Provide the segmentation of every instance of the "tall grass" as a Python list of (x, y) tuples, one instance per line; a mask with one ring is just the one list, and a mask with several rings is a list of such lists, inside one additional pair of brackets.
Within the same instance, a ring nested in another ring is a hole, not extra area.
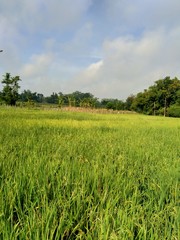
[(104, 115), (96, 114), (17, 109), (8, 109), (0, 108), (0, 239), (28, 239), (33, 240), (48, 239), (74, 239), (103, 240), (107, 239), (138, 240), (175, 240), (180, 239), (179, 223), (180, 218), (179, 203), (180, 131), (180, 119), (134, 115)]

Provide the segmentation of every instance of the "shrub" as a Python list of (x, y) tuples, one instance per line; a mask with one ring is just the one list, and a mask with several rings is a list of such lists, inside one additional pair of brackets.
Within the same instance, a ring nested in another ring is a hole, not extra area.
[(170, 106), (167, 110), (167, 112), (168, 116), (173, 117), (180, 117), (180, 105), (174, 105)]

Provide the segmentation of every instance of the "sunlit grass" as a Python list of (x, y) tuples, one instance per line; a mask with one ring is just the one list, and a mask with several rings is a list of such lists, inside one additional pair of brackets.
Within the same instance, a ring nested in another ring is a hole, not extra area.
[(115, 239), (163, 239), (175, 240), (180, 238), (179, 225), (179, 203), (180, 123), (179, 119), (138, 115), (77, 113), (57, 111), (34, 110), (10, 108), (0, 108), (0, 201), (0, 238), (5, 239), (90, 239), (94, 240)]

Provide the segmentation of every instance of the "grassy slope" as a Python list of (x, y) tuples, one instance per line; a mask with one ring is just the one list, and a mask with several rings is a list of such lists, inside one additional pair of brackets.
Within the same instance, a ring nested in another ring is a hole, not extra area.
[(179, 239), (178, 224), (179, 209), (178, 208), (179, 171), (180, 149), (180, 120), (160, 117), (151, 117), (139, 115), (104, 115), (96, 114), (17, 109), (1, 109), (0, 111), (0, 227), (0, 239), (90, 239), (94, 240), (107, 239), (175, 239)]

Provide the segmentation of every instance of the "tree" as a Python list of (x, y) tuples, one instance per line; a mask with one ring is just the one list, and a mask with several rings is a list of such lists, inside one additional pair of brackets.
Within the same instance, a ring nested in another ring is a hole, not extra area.
[(179, 89), (176, 93), (176, 99), (177, 97), (176, 101), (176, 104), (180, 106), (180, 91)]
[(16, 101), (18, 100), (19, 96), (18, 91), (20, 87), (19, 85), (19, 81), (21, 81), (20, 77), (19, 76), (11, 77), (10, 73), (6, 73), (3, 77), (2, 84), (5, 84), (2, 91), (2, 100), (6, 102), (5, 103), (9, 105), (14, 106), (16, 105)]
[(2, 101), (2, 92), (0, 92), (0, 105)]
[(135, 98), (135, 96), (131, 94), (132, 95), (128, 96), (125, 102), (125, 109), (130, 111), (132, 108), (132, 104)]
[(31, 92), (30, 90), (24, 90), (20, 95), (19, 93), (19, 98), (22, 102), (26, 102), (30, 104), (31, 102), (31, 104), (34, 103), (42, 103), (44, 102), (44, 98), (43, 94), (35, 92)]
[(45, 98), (46, 102), (52, 104), (58, 104), (59, 100), (58, 99), (58, 94), (53, 92), (51, 95)]
[(172, 79), (168, 76), (163, 79), (161, 79), (155, 82), (154, 88), (156, 89), (157, 95), (157, 101), (160, 107), (160, 109), (163, 109), (163, 113), (165, 117), (167, 113), (167, 109), (172, 105), (175, 104), (178, 97), (177, 98), (177, 93), (179, 89), (180, 91), (180, 80), (179, 80), (175, 77), (176, 78)]
[[(132, 109), (138, 112), (148, 114), (154, 115), (158, 114), (166, 116), (168, 113), (168, 109), (173, 105), (177, 106), (180, 101), (180, 80), (177, 78), (172, 79), (168, 76), (163, 79), (161, 79), (157, 80), (153, 86), (151, 86), (143, 92), (138, 93), (133, 100), (131, 104), (131, 109)], [(174, 111), (175, 107), (172, 108), (173, 114), (178, 112), (179, 111)]]
[(89, 102), (92, 102), (92, 106), (93, 104), (95, 107), (96, 98), (94, 98), (94, 96), (90, 93), (83, 93), (79, 91), (76, 91), (71, 94), (70, 95), (73, 100), (74, 98), (75, 104), (75, 106), (78, 107), (83, 105), (84, 102), (85, 104), (86, 106), (87, 104), (85, 103)]
[(58, 98), (58, 107), (61, 108), (62, 108), (62, 107), (64, 103), (64, 98), (62, 93), (59, 93)]
[(171, 105), (167, 110), (167, 112), (168, 116), (173, 117), (180, 117), (180, 105), (173, 104), (175, 105)]
[(102, 99), (101, 101), (101, 105), (103, 108), (115, 110), (124, 110), (125, 106), (125, 104), (122, 100), (114, 99)]

